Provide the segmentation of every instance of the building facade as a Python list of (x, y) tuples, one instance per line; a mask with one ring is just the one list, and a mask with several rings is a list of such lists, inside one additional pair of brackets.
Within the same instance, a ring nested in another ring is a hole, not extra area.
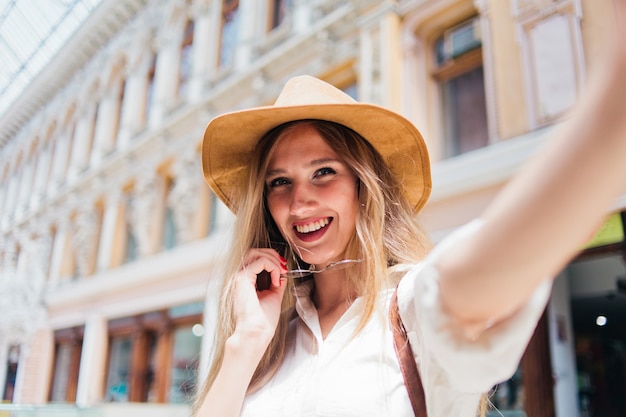
[[(184, 416), (189, 414), (189, 400), (207, 368), (215, 316), (215, 283), (220, 277), (220, 263), (231, 234), (232, 215), (211, 193), (202, 178), (200, 163), (201, 138), (208, 120), (225, 111), (271, 104), (288, 77), (308, 73), (330, 82), (361, 101), (379, 104), (404, 114), (420, 128), (428, 144), (433, 165), (433, 195), (420, 217), (435, 242), (479, 214), (526, 160), (537, 151), (575, 103), (602, 48), (613, 18), (610, 1), (582, 0), (104, 0), (58, 54), (0, 118), (0, 395), (12, 410), (27, 404), (33, 409), (76, 415)], [(492, 393), (492, 402), (513, 415), (579, 417), (607, 415), (626, 406), (614, 387), (626, 387), (626, 375), (610, 375), (610, 370), (625, 370), (626, 335), (613, 325), (614, 317), (626, 317), (620, 277), (624, 275), (623, 198), (595, 240), (556, 280), (552, 298), (516, 375)], [(586, 325), (590, 316), (606, 318), (603, 326)]]

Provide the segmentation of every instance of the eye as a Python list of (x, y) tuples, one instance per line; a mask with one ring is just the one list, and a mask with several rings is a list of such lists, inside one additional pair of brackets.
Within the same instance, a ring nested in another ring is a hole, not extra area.
[(328, 175), (336, 174), (336, 171), (332, 168), (328, 167), (324, 167), (319, 169), (314, 173), (314, 177), (322, 177)]
[(280, 186), (287, 185), (289, 184), (289, 180), (286, 178), (282, 177), (278, 177), (278, 178), (271, 179), (267, 184), (269, 188), (275, 188)]

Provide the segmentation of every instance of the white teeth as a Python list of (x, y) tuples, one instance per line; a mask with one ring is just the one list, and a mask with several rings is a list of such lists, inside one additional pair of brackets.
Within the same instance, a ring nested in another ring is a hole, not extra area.
[(328, 220), (330, 219), (326, 218), (325, 219), (313, 222), (309, 224), (303, 225), (298, 225), (296, 226), (296, 230), (300, 233), (308, 233), (316, 231), (328, 225), (330, 221)]

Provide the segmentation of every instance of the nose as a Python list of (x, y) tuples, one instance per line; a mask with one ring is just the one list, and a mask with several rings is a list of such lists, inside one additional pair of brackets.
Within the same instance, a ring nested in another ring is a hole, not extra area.
[(293, 215), (300, 215), (304, 214), (315, 206), (315, 192), (313, 188), (310, 184), (301, 182), (293, 183), (290, 205), (290, 213)]

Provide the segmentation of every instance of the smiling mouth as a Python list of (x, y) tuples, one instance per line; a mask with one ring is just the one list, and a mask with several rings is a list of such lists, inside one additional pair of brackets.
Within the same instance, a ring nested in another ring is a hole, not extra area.
[(326, 218), (308, 224), (300, 225), (295, 225), (294, 228), (297, 232), (301, 234), (305, 234), (315, 232), (326, 227), (331, 222), (332, 218)]

